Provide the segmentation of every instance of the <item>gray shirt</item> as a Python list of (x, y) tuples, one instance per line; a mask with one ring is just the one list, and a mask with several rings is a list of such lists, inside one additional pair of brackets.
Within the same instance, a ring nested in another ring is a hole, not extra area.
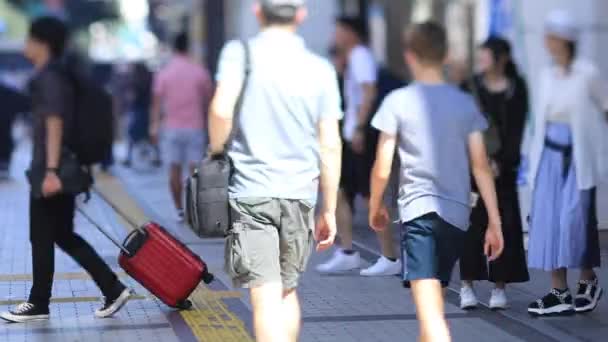
[(73, 121), (75, 101), (74, 96), (74, 92), (66, 76), (61, 74), (56, 67), (54, 67), (49, 64), (40, 70), (32, 79), (30, 83), (30, 91), (32, 104), (33, 124), (33, 153), (32, 166), (46, 167), (46, 119), (50, 116), (59, 116), (63, 122), (63, 139), (64, 145), (69, 139), (71, 126)]
[(469, 225), (471, 184), (468, 148), (468, 137), (472, 132), (486, 130), (487, 122), (476, 106), (474, 99), (457, 88), (446, 84), (436, 85), (414, 83), (409, 86), (395, 91), (386, 98), (372, 122), (373, 126), (385, 133), (398, 136), (401, 165), (400, 174), (399, 205), (401, 220), (407, 222), (434, 211), (447, 222), (463, 230), (467, 229)]
[[(242, 110), (235, 122), (237, 133), (228, 154), (234, 162), (235, 170), (229, 190), (231, 198), (267, 197), (316, 201), (320, 171), (319, 162), (318, 124), (321, 119), (328, 118), (340, 119), (342, 115), (339, 88), (335, 71), (329, 62), (315, 55), (306, 48), (302, 39), (295, 34), (279, 29), (266, 29), (249, 42), (251, 54), (251, 73), (243, 101)], [(244, 76), (244, 49), (240, 42), (234, 41), (227, 44), (221, 54), (216, 78), (218, 82), (228, 81), (232, 84), (241, 84)]]

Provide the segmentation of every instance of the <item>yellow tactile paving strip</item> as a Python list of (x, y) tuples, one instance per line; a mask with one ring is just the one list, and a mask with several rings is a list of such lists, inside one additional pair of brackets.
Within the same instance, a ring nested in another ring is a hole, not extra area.
[[(232, 298), (239, 298), (241, 294), (235, 291), (212, 291), (201, 284), (194, 292), (190, 298), (193, 303), (193, 310), (179, 312), (191, 330), (193, 334), (199, 341), (212, 342), (244, 342), (253, 341), (244, 324), (236, 315), (229, 310), (223, 299)], [(100, 175), (96, 177), (97, 188), (102, 194), (125, 212), (129, 217), (137, 223), (142, 224), (149, 221), (143, 211), (125, 190), (123, 184), (115, 177), (104, 175)], [(120, 218), (125, 227), (129, 227), (128, 223)]]

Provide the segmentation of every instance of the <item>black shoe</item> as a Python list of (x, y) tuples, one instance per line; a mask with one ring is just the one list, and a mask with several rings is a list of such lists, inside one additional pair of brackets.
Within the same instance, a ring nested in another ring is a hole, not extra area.
[(529, 305), (528, 310), (528, 314), (535, 316), (560, 316), (571, 315), (575, 313), (572, 297), (569, 290), (565, 290), (561, 291), (557, 289), (552, 289), (550, 293), (544, 297)]
[(603, 294), (603, 289), (599, 286), (597, 278), (594, 280), (583, 280), (579, 281), (577, 293), (575, 299), (575, 309), (577, 313), (583, 313), (592, 311), (597, 307), (598, 303), (601, 298)]
[(119, 296), (113, 299), (106, 298), (102, 307), (95, 312), (95, 316), (99, 318), (106, 318), (110, 317), (120, 310), (128, 301), (131, 295), (132, 291), (128, 288), (124, 288), (124, 289)]
[(18, 305), (12, 310), (8, 312), (4, 312), (0, 314), (0, 318), (4, 319), (6, 321), (14, 323), (21, 323), (33, 321), (49, 320), (49, 311), (48, 307), (37, 306), (29, 302), (25, 302)]

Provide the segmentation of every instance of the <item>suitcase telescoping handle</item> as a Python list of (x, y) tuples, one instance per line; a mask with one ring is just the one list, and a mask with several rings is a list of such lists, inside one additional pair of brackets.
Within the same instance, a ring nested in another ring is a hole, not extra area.
[(97, 196), (103, 200), (107, 205), (121, 217), (133, 228), (137, 230), (139, 230), (143, 232), (139, 224), (138, 224), (128, 215), (119, 207), (115, 204), (106, 196), (94, 186), (92, 188), (92, 192)]
[(103, 227), (96, 221), (84, 210), (78, 205), (77, 208), (78, 212), (84, 217), (106, 237), (116, 246), (124, 253), (128, 256), (131, 256), (131, 252), (127, 249), (119, 242), (118, 242), (114, 236), (113, 236)]

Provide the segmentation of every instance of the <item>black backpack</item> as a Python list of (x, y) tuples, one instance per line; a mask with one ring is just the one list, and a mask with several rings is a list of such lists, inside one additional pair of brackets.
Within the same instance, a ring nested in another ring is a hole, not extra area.
[(114, 126), (113, 103), (111, 95), (100, 85), (87, 75), (73, 67), (65, 64), (57, 68), (67, 77), (74, 90), (75, 105), (73, 121), (70, 130), (68, 147), (76, 156), (80, 164), (87, 166), (103, 162), (111, 156), (114, 137)]

